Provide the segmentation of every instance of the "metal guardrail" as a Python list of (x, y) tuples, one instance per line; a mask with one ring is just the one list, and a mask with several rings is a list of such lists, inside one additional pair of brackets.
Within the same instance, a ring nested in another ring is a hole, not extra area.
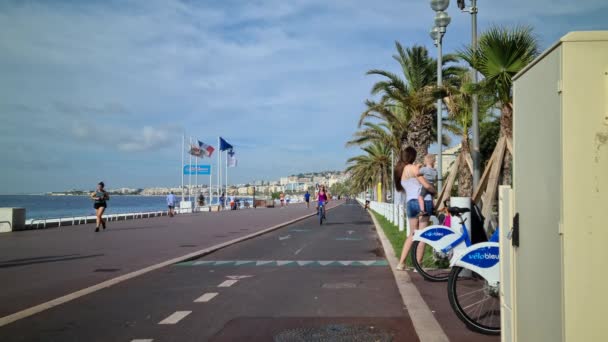
[[(53, 227), (72, 226), (86, 224), (93, 222), (95, 222), (95, 216), (87, 215), (87, 216), (55, 218), (34, 219), (26, 220), (25, 229), (43, 229), (49, 227)], [(109, 214), (104, 216), (105, 219), (110, 222), (121, 221), (132, 219), (139, 219), (166, 216), (168, 212), (164, 211), (154, 211), (152, 212), (124, 213), (118, 214)]]
[[(95, 216), (87, 215), (87, 216), (56, 218), (32, 219), (26, 220), (25, 229), (44, 229), (48, 227), (52, 227), (73, 226), (95, 222)], [(123, 221), (128, 220), (149, 218), (167, 216), (169, 212), (165, 211), (153, 211), (151, 212), (142, 212), (132, 213), (112, 214), (104, 215), (104, 218), (109, 222)], [(199, 207), (198, 206), (192, 209), (182, 209), (176, 208), (175, 213), (178, 214), (186, 214), (212, 211), (209, 206)], [(246, 208), (241, 204), (240, 209)]]

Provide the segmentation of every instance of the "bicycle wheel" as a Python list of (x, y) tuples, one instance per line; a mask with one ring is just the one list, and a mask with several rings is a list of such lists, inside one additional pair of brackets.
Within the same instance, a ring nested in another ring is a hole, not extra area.
[(319, 218), (319, 222), (321, 226), (322, 225), (324, 216), (324, 211), (323, 207), (320, 207), (319, 210), (318, 214)]
[[(478, 274), (460, 267), (454, 267), (449, 277), (448, 284), (448, 294), (450, 303), (456, 314), (471, 330), (485, 334), (492, 335), (496, 335), (500, 334), (501, 327), (499, 290), (497, 286), (490, 286), (486, 280)], [(471, 275), (461, 274), (464, 270), (471, 273)]]
[[(436, 282), (447, 281), (451, 271), (450, 262), (453, 252), (443, 253), (435, 249), (428, 244), (418, 241), (414, 241), (410, 253), (411, 260), (414, 267), (426, 280)], [(423, 256), (420, 262), (418, 262), (417, 257), (419, 248), (424, 248)], [(420, 247), (422, 243), (425, 247)]]

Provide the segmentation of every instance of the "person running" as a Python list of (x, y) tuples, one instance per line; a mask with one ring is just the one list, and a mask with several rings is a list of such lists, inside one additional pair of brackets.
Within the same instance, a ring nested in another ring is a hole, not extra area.
[(219, 199), (220, 203), (219, 203), (221, 208), (224, 209), (225, 205), (225, 194), (223, 191)]
[[(405, 261), (412, 245), (415, 231), (426, 227), (429, 223), (429, 216), (420, 216), (419, 213), (425, 208), (421, 208), (417, 199), (423, 186), (431, 195), (436, 192), (434, 188), (420, 173), (419, 166), (414, 164), (416, 157), (416, 151), (413, 147), (409, 146), (401, 152), (400, 159), (394, 171), (394, 181), (395, 187), (398, 192), (405, 192), (406, 200), (406, 213), (411, 229), (410, 233), (404, 243), (397, 270), (405, 270)], [(422, 260), (424, 249), (424, 244), (418, 250), (417, 260)]]
[(322, 185), (318, 193), (317, 192), (317, 197), (316, 199), (318, 203), (317, 206), (317, 216), (321, 210), (323, 210), (323, 214), (325, 218), (325, 211), (324, 207), (327, 203), (329, 198), (326, 189), (324, 185)]
[(281, 208), (283, 208), (285, 203), (285, 195), (282, 191), (279, 196), (281, 205)]
[(99, 182), (96, 191), (91, 194), (91, 199), (94, 200), (94, 208), (96, 211), (96, 227), (95, 232), (99, 232), (100, 224), (105, 231), (106, 228), (106, 222), (103, 218), (103, 214), (107, 206), (107, 202), (109, 199), (109, 195), (104, 189), (105, 185), (104, 182)]
[(168, 208), (168, 215), (169, 217), (173, 217), (174, 215), (174, 210), (175, 206), (176, 198), (172, 190), (167, 196), (166, 199), (167, 204)]
[(304, 197), (307, 207), (308, 210), (310, 207), (310, 199), (311, 195), (310, 195), (309, 191), (306, 191), (305, 195), (304, 193)]

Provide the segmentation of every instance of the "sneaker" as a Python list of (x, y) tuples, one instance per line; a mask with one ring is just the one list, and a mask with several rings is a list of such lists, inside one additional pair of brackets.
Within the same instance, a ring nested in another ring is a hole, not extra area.
[(99, 232), (99, 227), (96, 227), (95, 232)]
[(397, 265), (396, 270), (400, 271), (404, 271), (405, 269), (405, 265), (401, 263)]

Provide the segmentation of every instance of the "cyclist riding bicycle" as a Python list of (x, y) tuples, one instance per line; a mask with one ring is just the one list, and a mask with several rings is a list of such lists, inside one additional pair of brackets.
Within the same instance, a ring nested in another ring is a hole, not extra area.
[(317, 215), (321, 209), (322, 207), (323, 209), (323, 215), (325, 215), (325, 211), (324, 207), (328, 202), (329, 198), (328, 194), (324, 185), (323, 185), (318, 192), (316, 200), (318, 201), (317, 210)]

